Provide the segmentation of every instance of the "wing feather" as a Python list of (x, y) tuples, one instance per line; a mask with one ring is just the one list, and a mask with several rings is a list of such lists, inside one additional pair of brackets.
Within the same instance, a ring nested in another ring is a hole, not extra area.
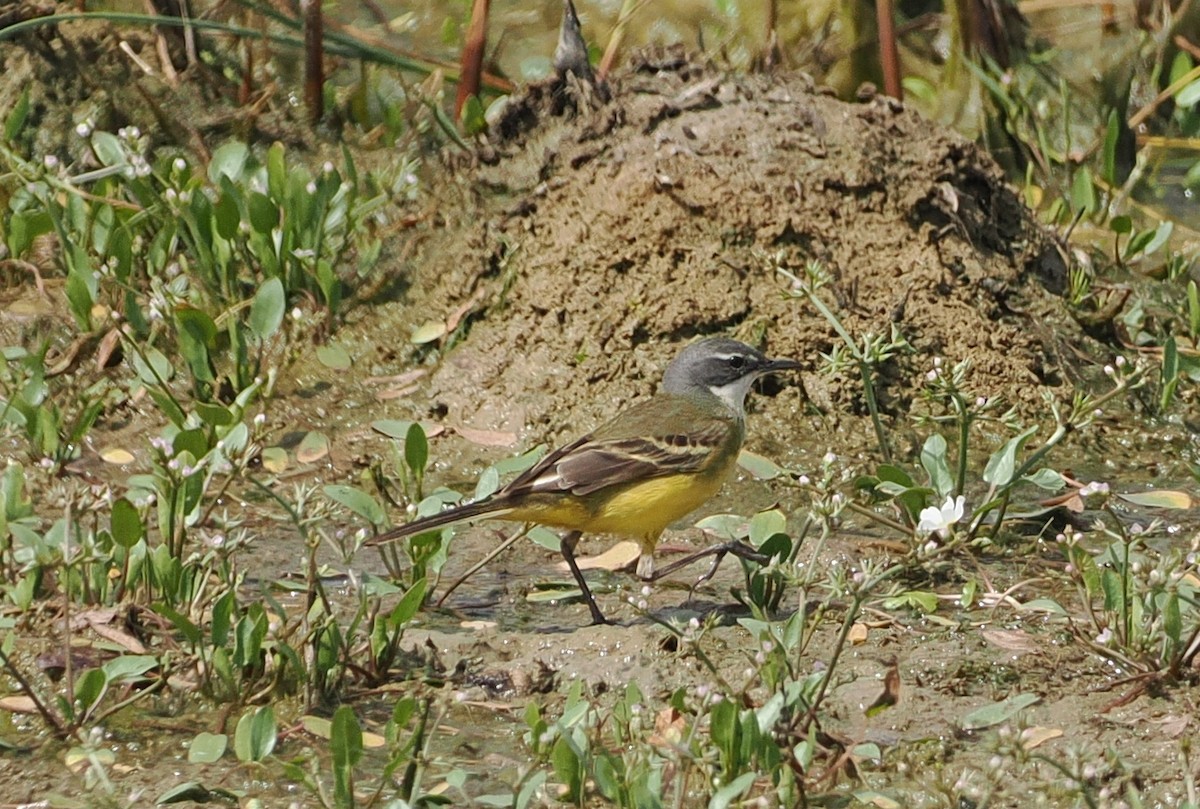
[(674, 432), (656, 436), (640, 437), (598, 438), (587, 436), (548, 456), (506, 488), (505, 494), (552, 492), (568, 492), (582, 496), (616, 485), (672, 474), (701, 472), (712, 463), (716, 450), (730, 438), (731, 425), (719, 420), (687, 433)]

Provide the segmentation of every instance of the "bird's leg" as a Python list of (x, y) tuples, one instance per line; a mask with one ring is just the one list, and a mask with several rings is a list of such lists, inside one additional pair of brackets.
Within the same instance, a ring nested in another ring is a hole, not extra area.
[(592, 624), (608, 624), (607, 620), (599, 609), (582, 573), (575, 559), (574, 552), (578, 542), (582, 535), (581, 531), (571, 531), (559, 540), (561, 552), (587, 603), (592, 617)]
[(712, 579), (725, 555), (730, 554), (765, 566), (771, 559), (744, 542), (733, 540), (714, 545), (688, 555), (654, 572), (651, 576), (645, 577), (645, 581), (656, 581), (705, 557), (714, 556), (714, 560), (708, 571), (697, 580), (693, 587)]

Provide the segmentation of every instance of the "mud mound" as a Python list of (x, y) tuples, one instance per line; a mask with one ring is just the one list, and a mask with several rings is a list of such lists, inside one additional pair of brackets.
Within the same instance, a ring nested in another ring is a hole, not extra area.
[[(809, 260), (820, 260), (836, 279), (822, 294), (853, 334), (888, 333), (894, 324), (917, 350), (888, 367), (882, 406), (892, 414), (907, 411), (932, 356), (975, 361), (974, 385), (983, 393), (1032, 404), (1039, 386), (1059, 384), (1042, 323), (1065, 322), (1051, 289), (1059, 283), (1057, 253), (1009, 188), (994, 162), (974, 145), (884, 98), (852, 106), (820, 93), (805, 76), (729, 76), (684, 62), (646, 62), (617, 82), (614, 102), (570, 120), (551, 118), (494, 146), (474, 175), (477, 183), (505, 192), (503, 209), (482, 217), (469, 238), (419, 260), (420, 317), (457, 310), (474, 298), (480, 318), (432, 379), (432, 393), (445, 408), (469, 416), (483, 406), (489, 423), (506, 420), (545, 425), (537, 433), (596, 423), (629, 398), (650, 393), (681, 340), (719, 332), (754, 341), (762, 336), (770, 352), (804, 360), (803, 389), (787, 384), (767, 411), (822, 414), (826, 424), (863, 412), (859, 383), (818, 375), (819, 355), (835, 346), (835, 333), (808, 303), (785, 295), (786, 283), (761, 260), (762, 253), (777, 254), (798, 274)], [(537, 115), (526, 107), (506, 118), (533, 121)]]

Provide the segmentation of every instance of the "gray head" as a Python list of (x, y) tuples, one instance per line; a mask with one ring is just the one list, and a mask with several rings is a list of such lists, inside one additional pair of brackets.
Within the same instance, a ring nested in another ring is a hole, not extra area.
[(744, 400), (755, 379), (769, 372), (800, 367), (798, 362), (787, 359), (772, 359), (750, 346), (735, 340), (717, 337), (701, 340), (686, 347), (674, 358), (665, 371), (662, 388), (664, 392), (679, 394), (707, 393), (716, 396), (738, 415), (744, 414)]

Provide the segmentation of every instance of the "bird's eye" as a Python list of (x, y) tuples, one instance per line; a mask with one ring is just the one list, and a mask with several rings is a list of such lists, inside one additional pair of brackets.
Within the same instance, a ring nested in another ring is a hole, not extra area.
[(746, 364), (746, 358), (741, 355), (734, 355), (729, 358), (729, 366), (735, 370), (740, 370), (744, 368)]

